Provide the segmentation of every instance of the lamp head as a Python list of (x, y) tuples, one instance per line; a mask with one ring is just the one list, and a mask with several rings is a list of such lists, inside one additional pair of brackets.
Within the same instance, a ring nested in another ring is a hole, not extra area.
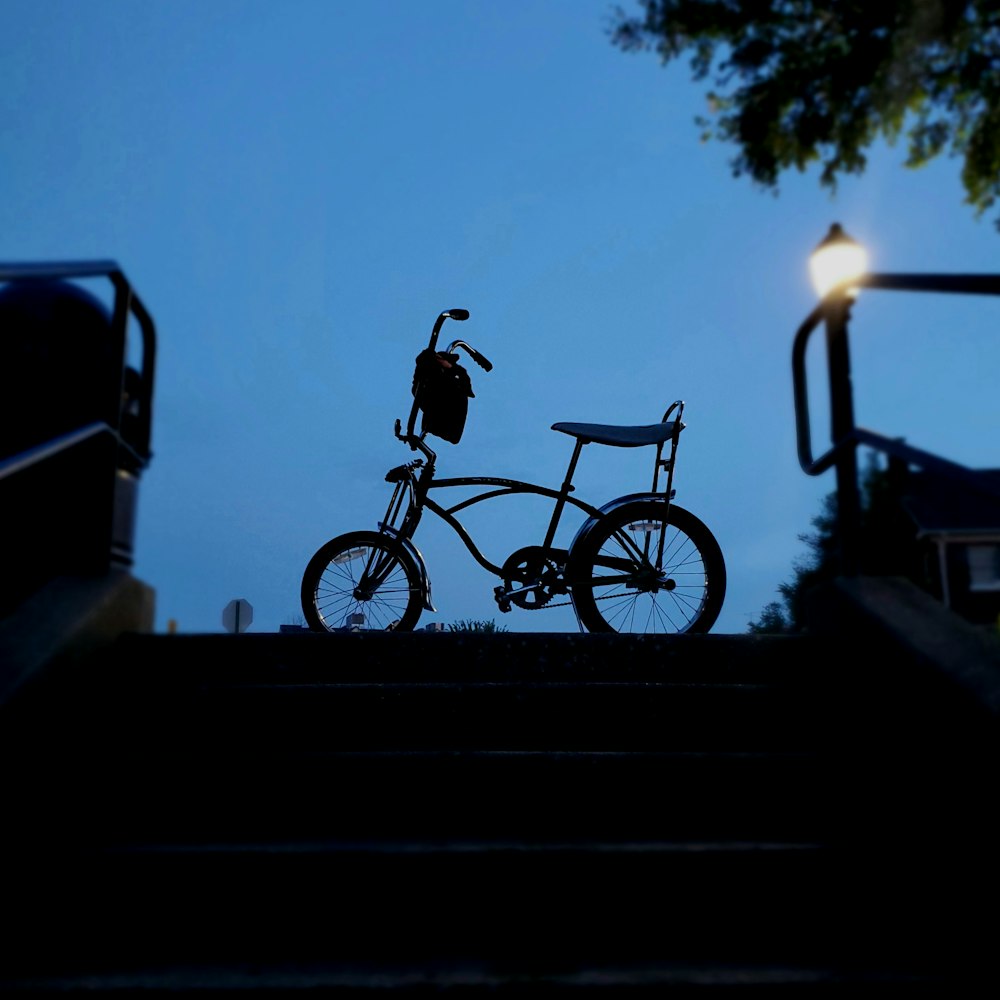
[[(864, 247), (847, 235), (838, 223), (834, 223), (827, 234), (810, 256), (809, 265), (813, 285), (818, 295), (822, 300), (830, 292), (852, 280), (860, 277), (867, 271), (867, 252)], [(853, 298), (857, 293), (857, 288), (846, 288), (846, 293)]]

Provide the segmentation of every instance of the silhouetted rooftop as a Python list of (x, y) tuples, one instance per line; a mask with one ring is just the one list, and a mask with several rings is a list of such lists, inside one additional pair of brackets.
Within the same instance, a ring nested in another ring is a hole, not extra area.
[(923, 533), (969, 534), (990, 533), (1000, 534), (1000, 469), (987, 469), (980, 472), (986, 487), (996, 491), (996, 495), (962, 487), (942, 477), (926, 473), (913, 473), (908, 481), (903, 502), (904, 507), (913, 519), (919, 531)]

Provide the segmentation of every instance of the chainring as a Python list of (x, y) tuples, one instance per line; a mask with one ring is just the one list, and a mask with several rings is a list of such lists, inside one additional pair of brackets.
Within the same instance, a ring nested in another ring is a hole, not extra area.
[(558, 566), (542, 555), (542, 549), (536, 546), (529, 546), (516, 551), (508, 557), (502, 568), (505, 588), (509, 595), (510, 602), (525, 610), (537, 610), (547, 605), (556, 593), (565, 593), (565, 588), (560, 586), (562, 574)]

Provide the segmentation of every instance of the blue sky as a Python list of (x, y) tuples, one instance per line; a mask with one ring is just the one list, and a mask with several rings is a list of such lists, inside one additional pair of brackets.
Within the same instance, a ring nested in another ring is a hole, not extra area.
[[(731, 147), (700, 142), (693, 119), (705, 110), (704, 93), (681, 64), (664, 69), (653, 55), (622, 54), (605, 35), (612, 4), (599, 0), (0, 0), (5, 30), (0, 35), (0, 261), (116, 259), (155, 318), (159, 337), (152, 462), (141, 483), (135, 573), (157, 590), (157, 629), (220, 632), (222, 608), (234, 597), (251, 602), (256, 632), (298, 620), (300, 575), (313, 551), (336, 533), (375, 526), (387, 500), (384, 472), (412, 455), (392, 435), (393, 421), (408, 415), (413, 362), (440, 311), (460, 305), (472, 313), (458, 332), (494, 361), (493, 373), (471, 370), (476, 394), (461, 445), (439, 444), (439, 475), (499, 475), (559, 486), (572, 442), (548, 429), (554, 421), (654, 423), (675, 398), (686, 402), (676, 501), (709, 524), (726, 553), (730, 589), (716, 632), (744, 632), (806, 550), (798, 540), (834, 481), (804, 475), (796, 456), (790, 361), (793, 333), (815, 302), (805, 267), (808, 254), (835, 220), (868, 246), (876, 271), (995, 272), (1000, 234), (963, 204), (957, 160), (909, 171), (902, 148), (877, 148), (866, 173), (830, 195), (811, 173), (785, 177), (777, 197), (730, 175)], [(996, 300), (870, 292), (855, 306), (852, 349), (858, 423), (973, 466), (998, 466)], [(439, 609), (420, 622), (492, 618), (515, 631), (576, 630), (569, 608), (499, 615), (491, 598), (495, 580), (472, 561), (455, 537), (428, 518), (418, 533)], [(586, 448), (577, 480), (578, 495), (597, 504), (649, 486), (650, 451)], [(468, 523), (494, 561), (542, 538), (546, 509), (514, 501)], [(816, 449), (827, 441), (821, 359), (810, 359)]]

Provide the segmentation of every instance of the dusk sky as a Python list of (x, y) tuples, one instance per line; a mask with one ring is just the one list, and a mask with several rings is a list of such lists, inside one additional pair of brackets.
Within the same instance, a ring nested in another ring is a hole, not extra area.
[[(805, 476), (796, 455), (790, 358), (794, 332), (815, 303), (806, 259), (834, 221), (869, 248), (873, 271), (997, 272), (1000, 236), (990, 215), (977, 219), (963, 201), (959, 161), (945, 157), (916, 172), (905, 168), (903, 146), (874, 148), (867, 171), (830, 194), (814, 172), (783, 177), (777, 196), (731, 174), (732, 147), (700, 140), (695, 118), (706, 111), (705, 86), (692, 81), (685, 61), (664, 69), (654, 54), (625, 54), (606, 34), (613, 3), (590, 0), (0, 0), (0, 177), (0, 261), (117, 260), (156, 322), (158, 340), (151, 465), (141, 480), (135, 573), (157, 591), (156, 630), (222, 632), (221, 611), (233, 597), (251, 602), (254, 633), (300, 621), (299, 584), (310, 555), (334, 534), (376, 526), (389, 497), (384, 472), (414, 455), (393, 437), (393, 422), (408, 415), (413, 364), (442, 309), (467, 307), (472, 318), (442, 335), (465, 338), (494, 362), (489, 375), (470, 365), (475, 393), (462, 443), (438, 442), (439, 476), (497, 475), (559, 487), (573, 442), (548, 428), (556, 421), (653, 424), (675, 398), (686, 403), (675, 500), (709, 525), (726, 555), (730, 588), (715, 632), (743, 633), (806, 552), (801, 540), (834, 478)], [(1000, 467), (998, 370), (1000, 301), (869, 291), (855, 305), (851, 341), (858, 423), (973, 467)], [(570, 608), (499, 614), (491, 596), (497, 581), (474, 563), (456, 538), (428, 515), (415, 539), (427, 563), (438, 614), (425, 612), (419, 624), (490, 618), (514, 631), (576, 631)], [(579, 496), (596, 504), (650, 487), (652, 450), (585, 448), (576, 482)], [(543, 537), (546, 506), (509, 499), (478, 508), (467, 523), (494, 561)], [(822, 356), (810, 357), (816, 449), (828, 445)], [(571, 515), (562, 534), (567, 542), (581, 521)]]

